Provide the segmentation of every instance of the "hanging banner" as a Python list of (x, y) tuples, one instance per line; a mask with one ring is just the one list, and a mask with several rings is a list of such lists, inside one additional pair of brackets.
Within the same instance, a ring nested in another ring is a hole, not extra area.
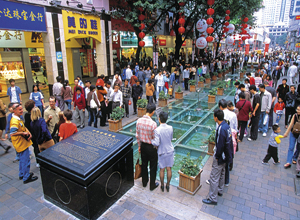
[(45, 18), (45, 12), (43, 7), (34, 6), (32, 5), (0, 0), (0, 29), (30, 31), (45, 32), (47, 31), (46, 27)]
[(246, 44), (245, 49), (245, 55), (248, 55), (249, 53), (250, 48), (250, 44)]
[(268, 53), (269, 48), (269, 44), (265, 44), (264, 57), (266, 53)]
[(65, 39), (66, 41), (72, 38), (86, 38), (90, 37), (95, 39), (100, 42), (101, 42), (101, 29), (100, 18), (96, 16), (90, 15), (79, 14), (62, 10), (63, 22), (65, 35)]

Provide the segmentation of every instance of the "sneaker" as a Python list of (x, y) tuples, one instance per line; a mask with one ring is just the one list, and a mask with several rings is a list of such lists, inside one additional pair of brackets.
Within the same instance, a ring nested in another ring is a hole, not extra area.
[(209, 186), (210, 184), (210, 180), (206, 180), (206, 182)]
[(40, 166), (38, 162), (36, 165), (37, 168), (40, 168)]
[(264, 132), (262, 136), (265, 137), (268, 135), (265, 133)]
[(230, 184), (225, 184), (225, 187), (228, 187), (229, 185)]
[(248, 136), (246, 135), (248, 134), (244, 134), (244, 137)]
[(262, 161), (262, 164), (267, 165), (269, 163), (267, 162)]
[(274, 162), (272, 163), (275, 165), (281, 164), (280, 163), (280, 161), (276, 162), (278, 163)]
[(258, 132), (261, 133), (262, 133), (262, 131), (258, 129)]
[(278, 123), (275, 123), (275, 125), (278, 125)]
[(249, 137), (247, 140), (250, 141), (254, 141)]

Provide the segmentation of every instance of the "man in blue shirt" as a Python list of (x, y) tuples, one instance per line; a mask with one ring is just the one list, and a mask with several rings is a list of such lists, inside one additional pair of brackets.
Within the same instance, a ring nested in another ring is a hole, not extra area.
[(207, 199), (203, 199), (202, 202), (209, 205), (217, 205), (217, 196), (223, 196), (223, 191), (225, 179), (225, 163), (232, 163), (233, 153), (233, 147), (232, 140), (231, 131), (230, 127), (224, 119), (224, 112), (220, 109), (215, 109), (214, 112), (214, 119), (218, 126), (216, 130), (216, 134), (215, 141), (216, 145), (214, 151), (213, 161), (212, 168), (210, 176), (210, 189), (208, 194)]
[(11, 104), (12, 103), (18, 103), (22, 104), (21, 93), (22, 93), (21, 89), (17, 86), (15, 86), (15, 81), (14, 79), (10, 79), (9, 82), (11, 86), (7, 90), (7, 95), (9, 96)]
[(136, 77), (138, 73), (140, 68), (139, 67), (138, 62), (136, 62), (135, 71), (135, 73)]

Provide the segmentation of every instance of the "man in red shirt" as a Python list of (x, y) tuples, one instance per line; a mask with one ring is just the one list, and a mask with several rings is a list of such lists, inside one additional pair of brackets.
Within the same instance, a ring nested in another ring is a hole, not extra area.
[(236, 107), (239, 111), (237, 118), (238, 118), (238, 128), (240, 128), (239, 142), (242, 142), (244, 135), (245, 128), (247, 127), (247, 123), (249, 119), (249, 113), (254, 111), (251, 105), (250, 101), (245, 100), (245, 95), (242, 91), (239, 95), (239, 102), (237, 102)]
[(254, 77), (251, 76), (251, 73), (247, 72), (249, 73), (246, 73), (246, 75), (249, 79), (250, 86), (251, 85), (255, 85), (255, 81)]
[(150, 103), (147, 107), (146, 115), (139, 119), (136, 124), (136, 136), (139, 148), (139, 152), (141, 153), (142, 165), (142, 179), (143, 187), (146, 187), (149, 179), (148, 174), (148, 164), (150, 160), (150, 189), (151, 191), (158, 187), (160, 183), (155, 182), (156, 178), (157, 168), (157, 163), (158, 159), (157, 150), (150, 142), (156, 137), (154, 131), (157, 127), (157, 124), (150, 118), (155, 114), (156, 107), (154, 103)]
[(84, 94), (80, 91), (82, 91), (82, 87), (78, 86), (76, 88), (76, 94), (75, 92), (73, 96), (74, 101), (74, 105), (75, 115), (76, 120), (79, 121), (80, 119), (80, 123), (78, 124), (77, 122), (77, 127), (84, 128), (85, 110), (86, 104)]
[(74, 81), (75, 86), (74, 84), (73, 93), (73, 98), (72, 103), (73, 105), (75, 100), (76, 94), (75, 96), (76, 92), (76, 88), (79, 87), (81, 88), (81, 94), (85, 95), (84, 94), (84, 91), (82, 87), (79, 85), (79, 82), (76, 78)]
[(68, 109), (63, 112), (65, 121), (65, 123), (61, 124), (59, 128), (59, 132), (58, 136), (60, 137), (59, 141), (61, 141), (69, 137), (75, 133), (77, 133), (77, 129), (76, 124), (71, 122), (72, 118), (72, 111)]

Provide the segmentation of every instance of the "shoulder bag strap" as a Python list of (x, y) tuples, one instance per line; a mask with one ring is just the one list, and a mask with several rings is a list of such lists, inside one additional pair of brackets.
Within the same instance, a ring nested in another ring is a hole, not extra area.
[(240, 111), (244, 106), (246, 102), (246, 99), (242, 106), (239, 110)]

